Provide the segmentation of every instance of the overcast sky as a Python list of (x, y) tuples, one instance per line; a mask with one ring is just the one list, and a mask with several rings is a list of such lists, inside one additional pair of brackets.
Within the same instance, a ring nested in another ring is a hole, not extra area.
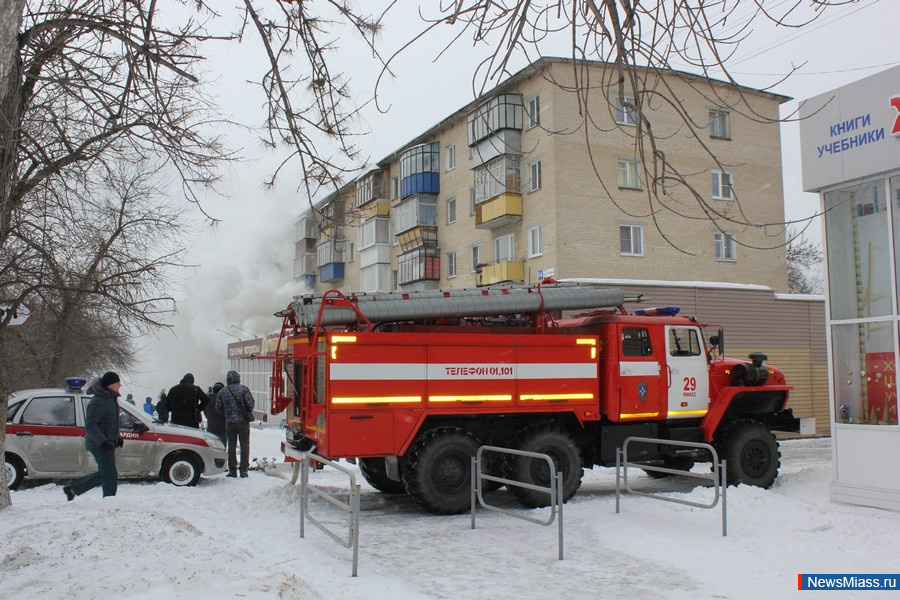
[[(252, 136), (240, 131), (227, 131), (232, 146), (240, 148), (244, 161), (225, 170), (222, 190), (226, 198), (210, 196), (204, 207), (222, 223), (214, 229), (203, 231), (193, 244), (189, 262), (198, 266), (184, 274), (182, 285), (174, 292), (179, 304), (173, 330), (140, 340), (140, 366), (126, 375), (124, 392), (132, 392), (139, 399), (175, 385), (186, 372), (192, 372), (204, 388), (224, 378), (226, 343), (276, 331), (280, 324), (271, 314), (289, 304), (292, 296), (303, 291), (292, 283), (293, 221), (305, 207), (297, 174), (287, 174), (273, 190), (261, 185), (278, 160)], [(771, 86), (793, 67), (803, 65), (797, 73), (770, 90), (797, 99), (785, 106), (782, 115), (794, 111), (797, 102), (870, 75), (900, 62), (896, 46), (896, 24), (900, 18), (900, 3), (895, 0), (864, 0), (860, 3), (828, 10), (818, 21), (801, 30), (776, 28), (760, 20), (729, 62), (733, 75), (744, 85), (761, 88)], [(361, 111), (359, 147), (370, 162), (378, 161), (474, 98), (473, 72), (488, 50), (473, 46), (470, 37), (459, 40), (453, 51), (438, 57), (453, 30), (443, 27), (402, 54), (392, 63), (394, 78), (383, 79), (378, 89), (380, 113), (372, 103)], [(261, 99), (247, 80), (259, 76), (261, 58), (251, 45), (223, 45), (208, 60), (209, 73), (217, 79), (216, 96), (224, 114), (246, 124), (261, 125), (264, 115)], [(788, 220), (808, 217), (818, 210), (818, 196), (801, 192), (798, 127), (795, 123), (782, 125), (785, 206)], [(344, 69), (359, 104), (371, 98), (379, 69), (364, 45), (343, 34), (337, 43), (340, 68)], [(387, 17), (380, 43), (386, 57), (422, 29), (418, 7), (430, 10), (434, 3), (417, 0), (399, 0)], [(567, 56), (565, 41), (548, 40), (542, 51), (547, 56)], [(809, 230), (811, 239), (821, 240), (821, 227), (817, 222)], [(356, 2), (374, 12), (385, 1)], [(794, 1), (774, 0), (770, 5), (787, 5)], [(522, 57), (514, 65), (514, 71), (527, 63)]]

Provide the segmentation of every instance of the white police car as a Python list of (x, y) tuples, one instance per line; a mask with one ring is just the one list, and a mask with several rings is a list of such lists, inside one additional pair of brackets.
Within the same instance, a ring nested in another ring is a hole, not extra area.
[[(79, 378), (67, 378), (65, 389), (34, 389), (13, 393), (9, 398), (9, 410), (5, 427), (5, 474), (10, 489), (16, 489), (25, 477), (33, 479), (75, 479), (96, 470), (96, 463), (84, 446), (86, 408), (93, 396), (83, 390), (86, 380)], [(163, 424), (130, 403), (119, 402), (119, 429), (125, 445), (115, 452), (119, 478), (158, 477), (177, 486), (195, 486), (202, 475), (220, 474), (226, 467), (226, 448), (218, 437), (201, 430), (183, 426)]]

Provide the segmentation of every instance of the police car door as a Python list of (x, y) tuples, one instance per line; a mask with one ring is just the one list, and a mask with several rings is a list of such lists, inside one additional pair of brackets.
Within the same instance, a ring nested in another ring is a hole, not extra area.
[(680, 326), (666, 325), (667, 367), (669, 375), (668, 406), (668, 418), (697, 418), (706, 415), (709, 403), (708, 363), (699, 328), (695, 326)]

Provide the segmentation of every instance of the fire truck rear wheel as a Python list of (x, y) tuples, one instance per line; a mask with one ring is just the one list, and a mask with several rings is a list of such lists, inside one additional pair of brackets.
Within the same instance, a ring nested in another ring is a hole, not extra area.
[(734, 423), (717, 436), (717, 447), (721, 457), (727, 461), (728, 484), (735, 485), (742, 483), (768, 489), (774, 482), (780, 466), (780, 452), (774, 436), (763, 424), (753, 420), (745, 419)]
[(383, 493), (390, 494), (401, 494), (406, 492), (402, 482), (390, 479), (387, 475), (385, 462), (385, 458), (362, 458), (357, 461), (361, 473), (370, 486)]
[[(536, 426), (526, 428), (517, 434), (511, 445), (515, 449), (545, 454), (551, 457), (557, 470), (563, 473), (563, 502), (567, 501), (574, 496), (581, 483), (583, 471), (580, 452), (573, 438), (567, 433), (559, 429)], [(544, 460), (511, 455), (504, 458), (504, 470), (505, 478), (525, 483), (546, 487), (550, 484), (549, 466)], [(524, 506), (536, 508), (550, 505), (550, 497), (548, 493), (526, 489), (518, 486), (508, 485), (508, 489), (518, 502)]]
[(470, 433), (457, 427), (442, 427), (428, 431), (415, 440), (408, 450), (402, 465), (402, 478), (407, 493), (424, 509), (435, 514), (459, 514), (469, 509), (471, 505), (471, 461), (481, 443)]
[(162, 470), (162, 478), (167, 482), (177, 486), (194, 486), (198, 483), (202, 473), (202, 469), (198, 465), (197, 459), (188, 454), (177, 454), (168, 457), (164, 460)]

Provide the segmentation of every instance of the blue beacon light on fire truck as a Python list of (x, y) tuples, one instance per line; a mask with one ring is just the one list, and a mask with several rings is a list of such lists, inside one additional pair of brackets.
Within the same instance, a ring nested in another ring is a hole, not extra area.
[(676, 316), (680, 311), (680, 307), (671, 305), (667, 306), (643, 309), (635, 309), (634, 314), (638, 316)]

